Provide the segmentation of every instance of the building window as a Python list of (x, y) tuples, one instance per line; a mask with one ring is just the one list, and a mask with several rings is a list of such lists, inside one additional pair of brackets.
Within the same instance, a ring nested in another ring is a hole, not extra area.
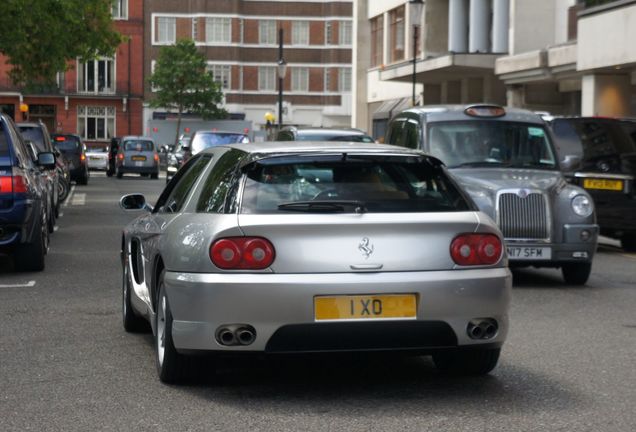
[(329, 68), (325, 68), (324, 71), (324, 91), (327, 92), (331, 92), (331, 69)]
[(224, 90), (229, 90), (231, 87), (231, 65), (208, 65), (208, 70), (212, 75), (215, 82), (219, 83)]
[(297, 92), (307, 92), (309, 89), (309, 73), (308, 68), (297, 68), (291, 68), (291, 90)]
[(371, 60), (372, 66), (379, 66), (383, 64), (383, 53), (384, 21), (384, 17), (385, 16), (381, 15), (371, 20)]
[(78, 106), (78, 134), (87, 140), (110, 140), (115, 134), (115, 107), (91, 106)]
[(128, 0), (114, 0), (112, 8), (112, 15), (113, 19), (124, 20), (128, 18)]
[(87, 62), (78, 65), (78, 92), (83, 93), (108, 94), (115, 93), (115, 60), (106, 58)]
[(338, 77), (339, 91), (342, 92), (351, 92), (351, 68), (340, 68), (338, 73), (339, 73)]
[(259, 67), (258, 72), (258, 89), (265, 91), (276, 91), (276, 83), (277, 71), (275, 67)]
[(206, 43), (231, 43), (231, 19), (229, 18), (211, 17), (213, 18), (206, 18)]
[(325, 25), (325, 40), (327, 45), (329, 45), (333, 44), (333, 27), (331, 22), (326, 20)]
[(292, 24), (292, 42), (291, 40), (292, 45), (309, 45), (309, 21), (293, 21)]
[(352, 21), (340, 21), (339, 26), (339, 45), (352, 45)]
[(157, 43), (166, 44), (172, 44), (176, 42), (176, 18), (172, 17), (159, 17), (157, 20)]
[(259, 44), (276, 44), (276, 21), (272, 20), (260, 20), (259, 23)]
[(192, 28), (191, 32), (192, 36), (192, 40), (196, 42), (199, 41), (198, 22), (198, 18), (194, 17), (193, 19), (192, 17)]
[(404, 6), (398, 7), (400, 8), (395, 9), (390, 12), (390, 34), (389, 32), (390, 39), (389, 44), (391, 56), (390, 60), (393, 62), (399, 61), (405, 59), (405, 10)]

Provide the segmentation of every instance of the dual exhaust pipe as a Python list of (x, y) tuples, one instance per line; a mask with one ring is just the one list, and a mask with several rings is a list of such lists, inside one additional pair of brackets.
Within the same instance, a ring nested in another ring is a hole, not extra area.
[(225, 346), (236, 346), (240, 345), (244, 346), (252, 344), (256, 338), (256, 331), (253, 326), (245, 324), (229, 324), (227, 325), (223, 325), (218, 328), (216, 332), (215, 337), (218, 343)]
[(477, 318), (470, 321), (467, 326), (467, 334), (471, 339), (480, 340), (485, 340), (494, 338), (498, 332), (498, 324), (496, 320), (491, 318)]

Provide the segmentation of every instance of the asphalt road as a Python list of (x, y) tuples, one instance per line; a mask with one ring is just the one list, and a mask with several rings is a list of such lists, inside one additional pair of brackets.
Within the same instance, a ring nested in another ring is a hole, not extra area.
[(636, 430), (636, 257), (608, 244), (601, 247), (594, 263), (592, 276), (586, 287), (565, 286), (557, 270), (528, 270), (515, 274), (510, 334), (498, 366), (489, 377), (453, 378), (438, 373), (427, 358), (358, 355), (263, 359), (257, 358), (223, 362), (217, 375), (186, 386), (165, 386), (156, 378), (151, 335), (127, 335), (121, 326), (119, 249), (121, 228), (135, 215), (121, 211), (116, 203), (122, 193), (143, 192), (154, 202), (165, 182), (126, 176), (120, 180), (93, 175), (87, 186), (77, 186), (64, 206), (43, 273), (12, 273), (6, 264), (0, 264), (0, 431), (85, 431), (89, 430), (180, 431), (248, 430), (253, 431), (631, 431)]

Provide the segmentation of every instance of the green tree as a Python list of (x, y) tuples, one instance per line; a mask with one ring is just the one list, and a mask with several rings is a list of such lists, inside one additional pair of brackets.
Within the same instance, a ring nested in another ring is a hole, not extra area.
[(6, 56), (12, 68), (10, 76), (14, 84), (19, 86), (32, 85), (46, 85), (54, 82), (56, 73), (67, 69), (69, 60), (77, 58), (84, 60), (93, 59), (100, 55), (111, 56), (124, 37), (114, 29), (111, 15), (113, 0), (3, 0), (0, 15), (0, 53)]
[(219, 107), (223, 98), (220, 84), (215, 81), (211, 73), (207, 71), (205, 57), (197, 49), (193, 41), (189, 39), (178, 40), (176, 45), (162, 47), (153, 73), (149, 79), (150, 84), (155, 90), (154, 96), (149, 105), (154, 108), (163, 107), (176, 110), (178, 114), (175, 146), (178, 142), (182, 116), (183, 112), (188, 112), (199, 115), (205, 119), (226, 118), (227, 112)]

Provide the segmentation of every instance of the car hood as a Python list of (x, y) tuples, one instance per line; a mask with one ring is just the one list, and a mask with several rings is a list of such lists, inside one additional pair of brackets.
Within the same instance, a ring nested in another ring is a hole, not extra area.
[(471, 197), (482, 211), (494, 218), (497, 193), (502, 190), (518, 189), (537, 190), (553, 195), (565, 188), (567, 184), (561, 173), (556, 171), (521, 169), (463, 168), (449, 170), (452, 176)]

